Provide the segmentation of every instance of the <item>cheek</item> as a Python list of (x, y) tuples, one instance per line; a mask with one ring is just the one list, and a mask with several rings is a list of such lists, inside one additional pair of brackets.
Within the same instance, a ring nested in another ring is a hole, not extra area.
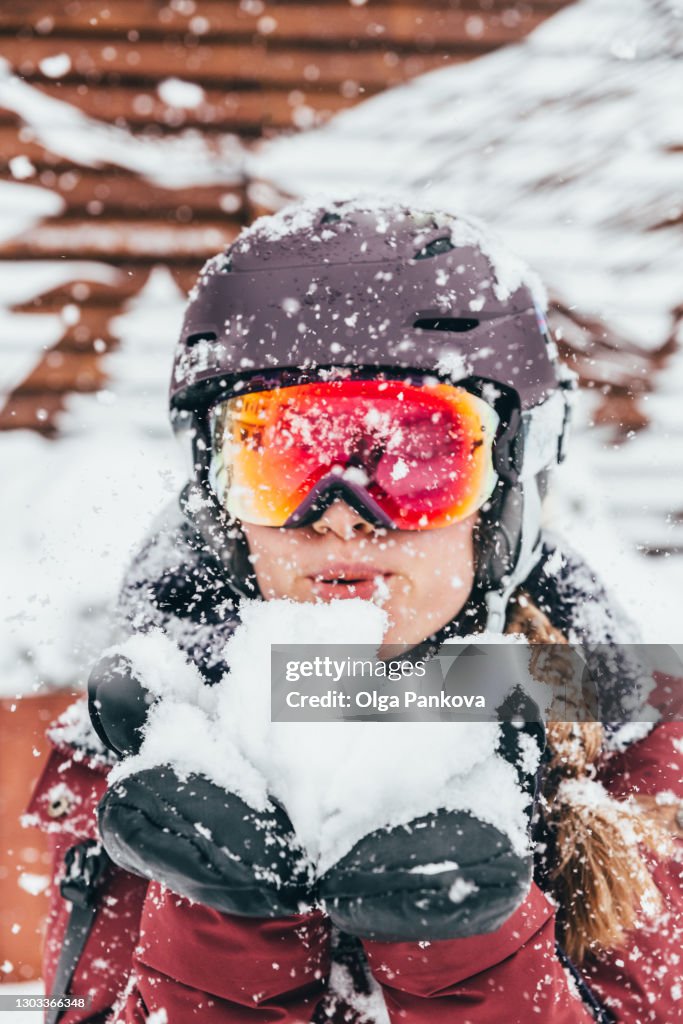
[(243, 531), (247, 539), (252, 565), (261, 589), (270, 592), (270, 596), (291, 597), (291, 587), (301, 560), (301, 544), (294, 531), (282, 531), (273, 528), (243, 524)]
[(471, 524), (457, 524), (453, 526), (420, 535), (417, 539), (414, 556), (411, 560), (411, 567), (421, 585), (444, 592), (459, 592), (470, 593), (474, 578), (473, 539)]

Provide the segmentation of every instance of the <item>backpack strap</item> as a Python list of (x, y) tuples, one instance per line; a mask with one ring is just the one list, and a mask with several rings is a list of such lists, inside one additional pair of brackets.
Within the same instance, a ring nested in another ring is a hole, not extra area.
[[(97, 910), (97, 895), (111, 859), (99, 840), (87, 839), (69, 848), (64, 856), (66, 872), (60, 883), (60, 892), (63, 898), (71, 902), (72, 908), (68, 919), (51, 993), (54, 998), (67, 994), (76, 969), (91, 930)], [(46, 1013), (45, 1024), (56, 1024), (66, 1010), (56, 1007), (52, 1007)]]
[(559, 943), (556, 943), (556, 953), (561, 963), (573, 978), (583, 1002), (593, 1015), (596, 1024), (617, 1024), (616, 1019), (608, 1008), (604, 1006), (589, 987), (586, 981), (576, 966), (566, 953)]

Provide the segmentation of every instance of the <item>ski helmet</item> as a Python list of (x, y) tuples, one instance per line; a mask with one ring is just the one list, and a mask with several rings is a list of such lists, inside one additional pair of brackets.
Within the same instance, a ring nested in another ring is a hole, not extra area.
[(241, 545), (241, 593), (257, 593), (253, 573), (244, 559), (245, 537), (219, 504), (208, 483), (209, 410), (235, 394), (328, 379), (335, 374), (358, 376), (420, 374), (471, 387), (497, 408), (500, 422), (493, 453), (498, 482), (492, 497), (480, 512), (475, 582), (486, 603), (488, 630), (503, 630), (508, 599), (527, 576), (540, 556), (540, 515), (549, 467), (561, 460), (568, 427), (572, 376), (561, 366), (545, 320), (543, 289), (535, 276), (476, 221), (446, 213), (415, 210), (401, 203), (353, 201), (299, 203), (256, 221), (225, 251), (207, 262), (191, 292), (174, 361), (170, 392), (171, 418), (176, 431), (186, 433), (192, 454), (192, 481), (185, 493), (184, 510), (231, 573)]

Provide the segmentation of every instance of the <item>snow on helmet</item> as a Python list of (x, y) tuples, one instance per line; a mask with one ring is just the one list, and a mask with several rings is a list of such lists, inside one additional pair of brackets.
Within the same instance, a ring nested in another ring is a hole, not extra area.
[(206, 470), (208, 411), (218, 402), (239, 393), (329, 378), (330, 374), (400, 376), (406, 373), (428, 374), (451, 383), (477, 382), (486, 401), (505, 407), (493, 457), (500, 482), (480, 518), (476, 582), (487, 603), (487, 629), (503, 629), (507, 600), (539, 559), (540, 510), (548, 469), (562, 457), (569, 416), (568, 390), (574, 382), (559, 361), (545, 321), (546, 296), (536, 276), (475, 220), (446, 213), (415, 210), (400, 202), (360, 200), (300, 202), (254, 222), (226, 251), (208, 261), (191, 291), (172, 371), (170, 405), (174, 428), (190, 433), (195, 478), (185, 503), (186, 510), (230, 569), (237, 534), (210, 493)]

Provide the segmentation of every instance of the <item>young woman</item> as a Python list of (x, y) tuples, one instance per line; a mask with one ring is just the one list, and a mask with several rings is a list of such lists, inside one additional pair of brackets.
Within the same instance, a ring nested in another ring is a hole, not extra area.
[[(357, 596), (381, 603), (390, 618), (383, 645), (397, 645), (411, 657), (430, 657), (445, 638), (482, 631), (523, 633), (532, 644), (582, 642), (598, 660), (602, 649), (634, 641), (634, 633), (581, 560), (540, 531), (540, 510), (549, 469), (561, 458), (568, 420), (567, 382), (547, 332), (539, 290), (529, 272), (468, 221), (379, 203), (305, 205), (257, 222), (205, 268), (191, 296), (171, 378), (173, 423), (192, 452), (192, 476), (176, 512), (159, 523), (128, 571), (119, 606), (123, 633), (162, 627), (213, 685), (223, 676), (222, 647), (237, 625), (244, 598), (310, 602)], [(371, 832), (320, 879), (307, 868), (285, 808), (275, 800), (265, 816), (199, 774), (182, 780), (171, 765), (145, 770), (107, 789), (109, 767), (139, 749), (152, 696), (124, 657), (104, 657), (91, 677), (89, 709), (80, 701), (50, 731), (54, 749), (28, 809), (53, 835), (55, 875), (45, 958), (47, 991), (91, 995), (90, 1008), (68, 1010), (62, 1021), (258, 1023), (274, 1022), (499, 1022), (670, 1021), (681, 1011), (680, 946), (683, 917), (679, 865), (673, 853), (683, 783), (680, 766), (683, 731), (674, 723), (620, 727), (634, 667), (618, 652), (617, 670), (601, 675), (598, 710), (609, 726), (555, 722), (522, 730), (543, 754), (540, 771), (525, 765), (518, 736), (503, 724), (497, 756), (512, 762), (527, 798), (535, 871), (489, 823), (473, 814), (440, 809), (404, 826)]]

